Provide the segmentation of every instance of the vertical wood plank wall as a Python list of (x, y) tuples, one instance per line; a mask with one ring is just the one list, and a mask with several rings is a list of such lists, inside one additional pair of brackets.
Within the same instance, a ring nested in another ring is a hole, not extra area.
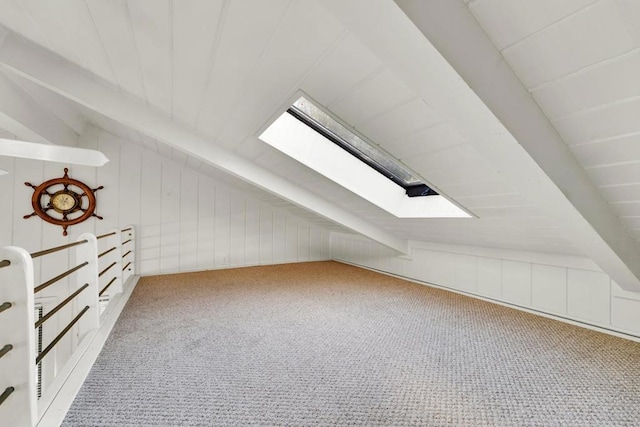
[(640, 338), (640, 293), (624, 291), (606, 274), (588, 259), (568, 256), (532, 253), (421, 242), (410, 242), (411, 252), (410, 259), (398, 257), (390, 250), (376, 243), (358, 236), (339, 233), (331, 233), (332, 258), (338, 260), (423, 282), (514, 305), (527, 309), (549, 314)]
[[(81, 145), (102, 150), (110, 160), (102, 169), (4, 157), (0, 156), (0, 168), (10, 173), (0, 176), (0, 246), (20, 246), (31, 252), (68, 243), (84, 232), (100, 234), (114, 228), (132, 224), (137, 227), (136, 261), (138, 274), (146, 275), (289, 262), (330, 259), (329, 232), (234, 189), (182, 164), (97, 128), (88, 128)], [(31, 201), (33, 190), (24, 185), (25, 180), (37, 185), (46, 180), (63, 175), (64, 166), (69, 168), (71, 177), (81, 180), (91, 187), (104, 186), (97, 194), (97, 213), (105, 218), (101, 221), (93, 218), (69, 228), (69, 237), (62, 236), (62, 228), (46, 223), (37, 217), (24, 220), (22, 216), (32, 212)], [(39, 284), (72, 267), (69, 254), (64, 251), (35, 260), (35, 282)], [(52, 353), (47, 356), (44, 371), (45, 377), (63, 366), (70, 354), (75, 334), (68, 334)], [(50, 307), (61, 301), (70, 291), (68, 279), (64, 279), (37, 295), (38, 299)], [(70, 304), (55, 316), (59, 325), (65, 325), (73, 318)], [(44, 338), (45, 345), (53, 338), (56, 327), (51, 327)]]
[[(0, 246), (15, 245), (33, 251), (69, 242), (83, 232), (100, 233), (109, 229), (130, 224), (138, 226), (138, 250), (139, 270), (142, 275), (289, 262), (320, 260), (330, 258), (328, 232), (188, 167), (109, 133), (93, 129), (84, 137), (86, 146), (93, 145), (105, 153), (111, 161), (101, 168), (93, 168), (19, 159), (0, 158), (0, 168), (8, 170), (10, 174), (0, 177), (0, 190), (4, 196), (0, 213)], [(104, 185), (105, 189), (97, 192), (97, 211), (105, 220), (91, 219), (81, 224), (69, 227), (69, 237), (63, 237), (61, 228), (44, 222), (36, 217), (24, 221), (22, 216), (31, 212), (30, 200), (33, 190), (23, 184), (26, 180), (38, 185), (44, 180), (62, 175), (64, 167), (69, 167), (71, 177), (84, 181), (90, 186)], [(56, 259), (55, 264), (63, 268), (66, 260)]]

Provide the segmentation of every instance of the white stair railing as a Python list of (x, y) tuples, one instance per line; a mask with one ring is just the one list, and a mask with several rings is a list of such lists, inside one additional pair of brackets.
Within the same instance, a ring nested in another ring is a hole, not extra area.
[(33, 263), (31, 257), (24, 249), (15, 247), (0, 248), (0, 305), (3, 309), (0, 313), (0, 345), (4, 354), (0, 359), (0, 391), (1, 395), (0, 412), (0, 425), (20, 427), (34, 425), (37, 413), (35, 389), (35, 341), (34, 324)]
[[(100, 326), (101, 319), (99, 301), (101, 295), (112, 298), (123, 290), (123, 286), (134, 273), (135, 231), (134, 226), (126, 226), (125, 231), (113, 230), (98, 237), (88, 233), (82, 234), (75, 242), (30, 254), (23, 249), (15, 247), (0, 248), (0, 426), (31, 427), (35, 425), (57, 395)], [(38, 401), (36, 369), (56, 347), (67, 336), (67, 344), (73, 347), (65, 365), (45, 384), (40, 384), (42, 395)], [(35, 285), (33, 259), (68, 249), (73, 267), (63, 273), (56, 272), (49, 274), (50, 279), (41, 284)], [(39, 320), (34, 319), (34, 295), (45, 289), (55, 290), (53, 298), (56, 302), (50, 305)], [(54, 337), (36, 354), (35, 329), (44, 327), (51, 328), (47, 336)], [(69, 278), (68, 285), (59, 290), (54, 286), (65, 278)], [(99, 250), (99, 239), (104, 241), (104, 248)]]

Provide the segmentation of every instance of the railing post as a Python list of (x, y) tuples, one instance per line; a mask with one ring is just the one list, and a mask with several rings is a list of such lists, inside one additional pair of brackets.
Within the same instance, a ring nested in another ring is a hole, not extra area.
[(79, 312), (88, 305), (89, 309), (78, 323), (78, 337), (80, 342), (85, 335), (90, 331), (99, 327), (99, 317), (100, 315), (98, 295), (99, 291), (98, 268), (98, 250), (97, 239), (93, 234), (87, 233), (82, 233), (76, 241), (87, 240), (86, 244), (80, 246), (74, 247), (73, 251), (76, 265), (85, 262), (89, 263), (85, 267), (77, 271), (76, 276), (76, 290), (88, 283), (88, 289), (78, 295), (75, 312)]
[(37, 414), (37, 403), (35, 385), (35, 358), (34, 297), (34, 283), (33, 262), (28, 252), (21, 248), (13, 247), (0, 248), (0, 262), (7, 260), (10, 264), (0, 268), (0, 304), (5, 307), (0, 314), (0, 348), (5, 348), (5, 353), (0, 359), (0, 395), (4, 395), (5, 399), (0, 406), (0, 424), (8, 426), (23, 427), (31, 427), (35, 425)]
[(129, 278), (135, 274), (135, 259), (136, 231), (134, 225), (129, 225), (122, 228), (122, 258), (122, 284), (126, 283)]

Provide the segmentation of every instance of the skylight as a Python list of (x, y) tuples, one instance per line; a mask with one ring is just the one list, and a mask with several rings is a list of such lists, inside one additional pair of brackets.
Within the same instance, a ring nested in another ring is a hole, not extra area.
[(436, 191), (427, 186), (419, 177), (394, 158), (364, 140), (331, 117), (304, 97), (300, 97), (287, 111), (287, 112), (318, 132), (334, 143), (342, 148), (406, 190), (408, 197), (438, 195)]
[[(345, 188), (399, 218), (445, 218), (449, 217), (470, 218), (469, 214), (433, 190), (418, 176), (397, 160), (355, 134), (305, 97), (300, 97), (281, 115), (258, 136), (261, 140), (307, 166)], [(430, 197), (413, 197), (427, 194)]]

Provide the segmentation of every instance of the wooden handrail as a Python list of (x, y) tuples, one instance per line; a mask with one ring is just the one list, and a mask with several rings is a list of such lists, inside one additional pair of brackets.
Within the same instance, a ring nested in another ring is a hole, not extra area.
[(85, 306), (83, 310), (69, 323), (43, 351), (37, 356), (35, 361), (36, 365), (47, 355), (49, 351), (55, 347), (55, 346), (64, 336), (86, 312), (91, 307)]
[(36, 258), (45, 255), (59, 251), (65, 249), (80, 245), (89, 242), (86, 240), (82, 240), (77, 242), (76, 242), (44, 250), (33, 253), (31, 255), (32, 258)]
[(0, 268), (6, 267), (11, 265), (11, 262), (8, 260), (1, 260), (0, 263)]
[(88, 263), (87, 261), (86, 261), (81, 264), (57, 276), (42, 284), (34, 289), (34, 293), (37, 293), (54, 283), (69, 275), (83, 267), (89, 264)]

